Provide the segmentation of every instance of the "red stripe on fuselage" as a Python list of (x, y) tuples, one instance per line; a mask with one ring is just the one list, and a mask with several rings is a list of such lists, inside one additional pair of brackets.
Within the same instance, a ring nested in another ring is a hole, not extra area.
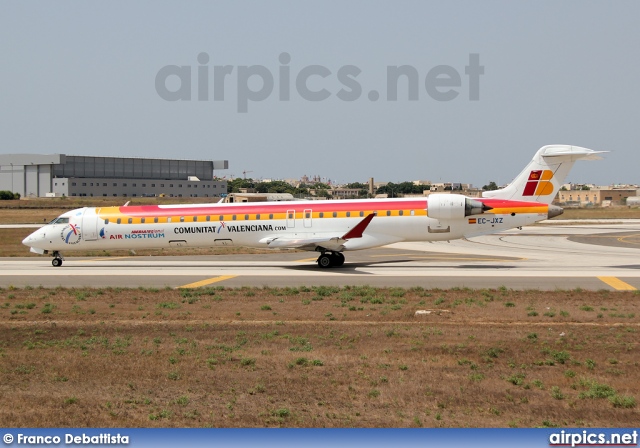
[(306, 210), (313, 210), (313, 212), (334, 212), (361, 210), (391, 210), (426, 209), (427, 200), (398, 201), (368, 201), (358, 202), (336, 201), (304, 203), (297, 202), (263, 203), (244, 204), (235, 206), (226, 204), (192, 207), (177, 207), (165, 208), (153, 205), (147, 206), (124, 206), (118, 208), (121, 214), (134, 217), (158, 217), (182, 215), (211, 215), (283, 213), (293, 210), (297, 213), (302, 213)]
[[(377, 201), (356, 201), (296, 202), (256, 203), (241, 205), (215, 204), (203, 206), (189, 207), (162, 207), (154, 205), (142, 206), (123, 206), (118, 209), (124, 215), (134, 217), (161, 217), (181, 215), (212, 215), (285, 213), (293, 209), (297, 213), (303, 213), (306, 209), (315, 212), (338, 212), (362, 210), (405, 210), (409, 209), (420, 210), (427, 209), (427, 200), (399, 200)], [(476, 200), (494, 208), (520, 208), (547, 205), (538, 202), (502, 200), (504, 199), (478, 198)]]

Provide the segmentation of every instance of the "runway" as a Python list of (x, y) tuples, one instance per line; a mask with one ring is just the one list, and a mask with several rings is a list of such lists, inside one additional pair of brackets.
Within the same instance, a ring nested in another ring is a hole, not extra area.
[(0, 287), (33, 287), (187, 287), (217, 286), (234, 287), (285, 287), (321, 285), (368, 285), (377, 287), (474, 288), (542, 289), (640, 290), (640, 223), (636, 222), (579, 225), (539, 225), (466, 240), (432, 243), (400, 243), (378, 249), (345, 253), (347, 261), (342, 268), (320, 269), (315, 262), (317, 254), (306, 252), (278, 252), (256, 255), (150, 257), (146, 256), (91, 258), (75, 258), (67, 255), (63, 267), (52, 268), (49, 257), (33, 258), (0, 258)]

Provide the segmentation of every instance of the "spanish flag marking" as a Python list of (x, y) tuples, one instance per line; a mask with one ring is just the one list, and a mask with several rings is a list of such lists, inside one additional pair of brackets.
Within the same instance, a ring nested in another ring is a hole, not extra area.
[(529, 176), (528, 180), (539, 180), (542, 174), (542, 170), (533, 170), (535, 171), (531, 171)]

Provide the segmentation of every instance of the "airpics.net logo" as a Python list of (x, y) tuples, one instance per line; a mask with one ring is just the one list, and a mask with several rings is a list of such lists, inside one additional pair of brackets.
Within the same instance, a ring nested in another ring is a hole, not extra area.
[[(209, 54), (203, 52), (197, 55), (197, 65), (167, 65), (159, 69), (155, 78), (155, 90), (164, 101), (190, 101), (194, 98), (200, 102), (210, 101), (221, 102), (227, 100), (226, 90), (235, 87), (237, 112), (248, 113), (250, 103), (264, 101), (276, 94), (278, 101), (287, 102), (295, 95), (304, 100), (314, 102), (324, 101), (334, 96), (342, 101), (349, 102), (360, 100), (365, 90), (358, 78), (363, 71), (355, 65), (343, 65), (336, 70), (320, 65), (308, 65), (299, 69), (293, 65), (291, 55), (285, 52), (278, 55), (279, 66), (274, 70), (262, 65), (213, 65)], [(484, 74), (484, 66), (480, 64), (480, 55), (470, 52), (468, 60), (461, 71), (450, 65), (435, 65), (422, 75), (416, 67), (409, 65), (386, 65), (386, 85), (382, 94), (375, 88), (367, 91), (366, 100), (373, 102), (384, 100), (394, 102), (403, 100), (412, 101), (429, 98), (441, 102), (452, 101), (466, 96), (469, 101), (478, 101), (480, 97), (480, 76)], [(339, 83), (339, 87), (331, 92), (332, 76)]]

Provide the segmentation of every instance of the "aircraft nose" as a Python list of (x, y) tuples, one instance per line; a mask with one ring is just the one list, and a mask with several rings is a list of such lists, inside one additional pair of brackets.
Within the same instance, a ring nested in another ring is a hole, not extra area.
[(31, 242), (32, 244), (34, 237), (33, 239), (34, 234), (32, 233), (22, 240), (22, 244), (27, 246), (31, 246)]
[(32, 233), (25, 238), (23, 239), (22, 244), (27, 246), (32, 247), (39, 242), (43, 240), (43, 233), (42, 229), (38, 229)]

